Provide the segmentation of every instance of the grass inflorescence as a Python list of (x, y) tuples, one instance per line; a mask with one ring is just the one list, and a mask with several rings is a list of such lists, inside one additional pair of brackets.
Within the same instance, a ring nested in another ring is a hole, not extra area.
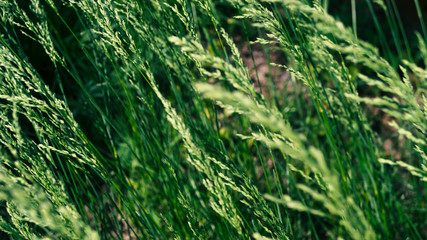
[[(417, 0), (411, 0), (414, 23), (405, 19), (409, 7), (399, 10), (402, 0), (350, 0), (340, 11), (336, 11), (336, 1), (320, 0), (144, 0), (0, 0), (0, 231), (2, 238), (19, 239), (425, 239), (427, 235), (427, 139), (427, 57), (425, 17), (425, 4)], [(244, 53), (241, 46), (246, 46), (249, 54)]]

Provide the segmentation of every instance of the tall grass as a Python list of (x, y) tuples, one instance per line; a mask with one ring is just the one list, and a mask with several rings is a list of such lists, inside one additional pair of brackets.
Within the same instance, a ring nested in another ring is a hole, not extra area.
[[(200, 0), (141, 1), (129, 0), (34, 0), (28, 1), (0, 0), (1, 29), (0, 34), (0, 186), (2, 238), (21, 239), (364, 239), (425, 239), (427, 235), (426, 207), (427, 173), (427, 99), (427, 52), (424, 16), (419, 0), (414, 0), (420, 32), (408, 32), (395, 1), (349, 1), (351, 25), (347, 26), (333, 16), (328, 7), (333, 1), (268, 0), (226, 0), (222, 1)], [(288, 73), (286, 80), (260, 75), (251, 45), (262, 45), (266, 62), (280, 72)], [(238, 46), (247, 42), (257, 78), (252, 79)], [(364, 11), (369, 12), (370, 27), (357, 24)], [(365, 39), (357, 34), (362, 31), (372, 31), (378, 38)], [(278, 62), (270, 62), (269, 54), (280, 56)]]

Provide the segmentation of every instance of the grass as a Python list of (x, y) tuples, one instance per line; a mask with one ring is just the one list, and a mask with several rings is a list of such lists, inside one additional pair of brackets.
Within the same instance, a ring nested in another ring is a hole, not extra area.
[[(114, 0), (96, 1), (34, 0), (28, 1), (0, 0), (0, 205), (1, 238), (22, 239), (426, 239), (427, 125), (427, 55), (424, 5), (417, 0), (413, 2), (417, 23), (408, 26), (396, 0), (347, 1), (338, 11), (335, 1), (258, 0), (180, 0), (156, 1)], [(251, 46), (261, 46), (268, 70), (257, 69), (258, 53)], [(251, 56), (242, 56), (239, 47), (246, 43)], [(273, 70), (288, 74), (284, 81), (273, 75)], [(254, 78), (244, 62), (253, 61)]]

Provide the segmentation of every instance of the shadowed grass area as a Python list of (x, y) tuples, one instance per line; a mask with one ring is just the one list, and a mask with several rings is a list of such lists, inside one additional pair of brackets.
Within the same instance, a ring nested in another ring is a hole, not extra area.
[(425, 17), (425, 2), (414, 0), (409, 5), (397, 0), (304, 1), (300, 0), (171, 0), (166, 1), (104, 0), (32, 0), (28, 1), (0, 0), (0, 228), (2, 238), (23, 239), (420, 239), (426, 239), (427, 125), (427, 57)]

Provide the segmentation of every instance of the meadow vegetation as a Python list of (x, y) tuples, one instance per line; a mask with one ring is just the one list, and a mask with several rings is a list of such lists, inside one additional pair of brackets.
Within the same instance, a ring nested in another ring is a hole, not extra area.
[[(420, 0), (408, 0), (413, 5), (411, 22), (407, 22), (400, 1), (388, 0), (110, 0), (0, 0), (0, 238), (5, 239), (377, 239), (427, 239), (427, 61), (425, 4)], [(259, 53), (264, 67), (257, 69)], [(241, 53), (244, 45), (248, 53)]]

